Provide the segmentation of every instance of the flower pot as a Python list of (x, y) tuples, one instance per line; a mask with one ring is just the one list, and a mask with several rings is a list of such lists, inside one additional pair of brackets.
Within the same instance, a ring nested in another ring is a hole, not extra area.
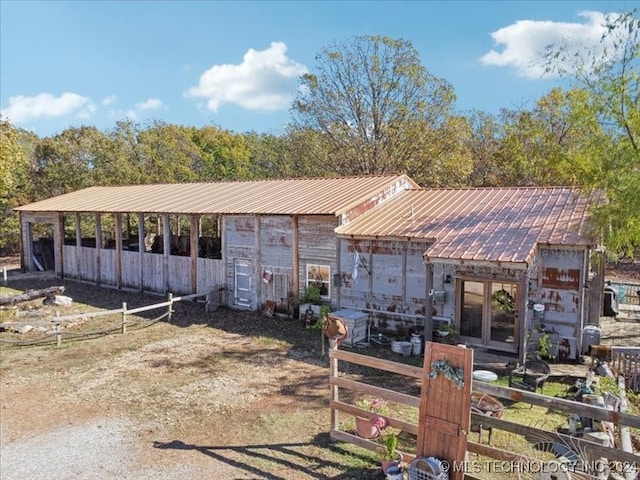
[(355, 419), (356, 427), (356, 431), (359, 436), (366, 439), (373, 439), (378, 437), (380, 433), (378, 427), (372, 424), (371, 420), (365, 417), (360, 417), (356, 416)]

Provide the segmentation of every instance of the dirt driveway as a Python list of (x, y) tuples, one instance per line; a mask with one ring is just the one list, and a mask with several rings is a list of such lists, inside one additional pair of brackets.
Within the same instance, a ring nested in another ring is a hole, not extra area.
[[(148, 328), (86, 341), (65, 343), (61, 346), (17, 347), (1, 344), (0, 415), (0, 476), (3, 480), (46, 479), (350, 479), (383, 478), (370, 454), (349, 445), (332, 445), (327, 434), (329, 426), (327, 360), (321, 354), (320, 333), (302, 328), (297, 322), (226, 310), (206, 314), (201, 304), (178, 304), (171, 323), (158, 323)], [(159, 297), (103, 289), (57, 279), (53, 283), (66, 285), (66, 293), (77, 302), (97, 308), (118, 308), (125, 300), (130, 308), (162, 301)], [(52, 284), (50, 280), (12, 279), (8, 286), (15, 289), (38, 288)]]

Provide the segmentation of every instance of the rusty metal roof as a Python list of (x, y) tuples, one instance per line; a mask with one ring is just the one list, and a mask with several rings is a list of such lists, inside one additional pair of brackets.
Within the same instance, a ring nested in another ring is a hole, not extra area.
[(44, 212), (88, 212), (120, 213), (135, 212), (141, 213), (194, 214), (322, 214), (339, 215), (361, 203), (377, 197), (385, 190), (394, 193), (399, 189), (416, 188), (417, 184), (405, 175), (382, 175), (327, 178), (308, 178), (181, 184), (161, 184), (111, 187), (92, 187), (15, 208), (19, 211)]
[(425, 258), (454, 261), (529, 263), (538, 244), (561, 246), (566, 245), (587, 245), (591, 243), (587, 234), (588, 207), (594, 199), (586, 197), (574, 189), (559, 187), (543, 188), (528, 187), (518, 188), (421, 189), (405, 191), (354, 220), (337, 228), (336, 233), (342, 236), (402, 239), (423, 239), (432, 243), (425, 252)]

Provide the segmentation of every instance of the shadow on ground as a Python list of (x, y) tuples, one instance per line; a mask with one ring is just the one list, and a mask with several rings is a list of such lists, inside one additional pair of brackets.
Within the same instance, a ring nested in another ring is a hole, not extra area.
[[(310, 442), (301, 442), (266, 444), (220, 446), (208, 445), (195, 445), (176, 440), (169, 442), (154, 442), (153, 447), (162, 450), (182, 450), (197, 451), (216, 461), (222, 462), (244, 473), (248, 473), (256, 478), (283, 480), (303, 476), (307, 478), (344, 480), (371, 479), (380, 479), (384, 478), (378, 466), (372, 466), (372, 457), (344, 450), (340, 444), (333, 444), (328, 434), (322, 433)], [(348, 465), (359, 462), (362, 466)], [(330, 459), (327, 454), (327, 450), (331, 452)]]

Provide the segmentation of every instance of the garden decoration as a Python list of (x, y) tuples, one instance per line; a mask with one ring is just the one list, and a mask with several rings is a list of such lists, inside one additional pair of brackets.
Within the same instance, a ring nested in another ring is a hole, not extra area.
[(369, 418), (366, 417), (356, 416), (356, 432), (360, 437), (368, 439), (374, 439), (379, 437), (381, 432), (387, 427), (388, 423), (386, 419), (382, 414), (384, 407), (383, 403), (377, 399), (362, 399), (355, 403), (357, 407), (377, 413), (373, 417)]
[(491, 299), (498, 307), (501, 310), (505, 312), (511, 312), (515, 310), (515, 300), (507, 290), (502, 289), (497, 291), (492, 294)]
[(431, 363), (431, 369), (428, 375), (429, 379), (435, 379), (441, 372), (447, 380), (453, 381), (458, 389), (464, 387), (464, 372), (463, 368), (453, 367), (447, 360), (441, 359), (440, 360), (436, 360)]

